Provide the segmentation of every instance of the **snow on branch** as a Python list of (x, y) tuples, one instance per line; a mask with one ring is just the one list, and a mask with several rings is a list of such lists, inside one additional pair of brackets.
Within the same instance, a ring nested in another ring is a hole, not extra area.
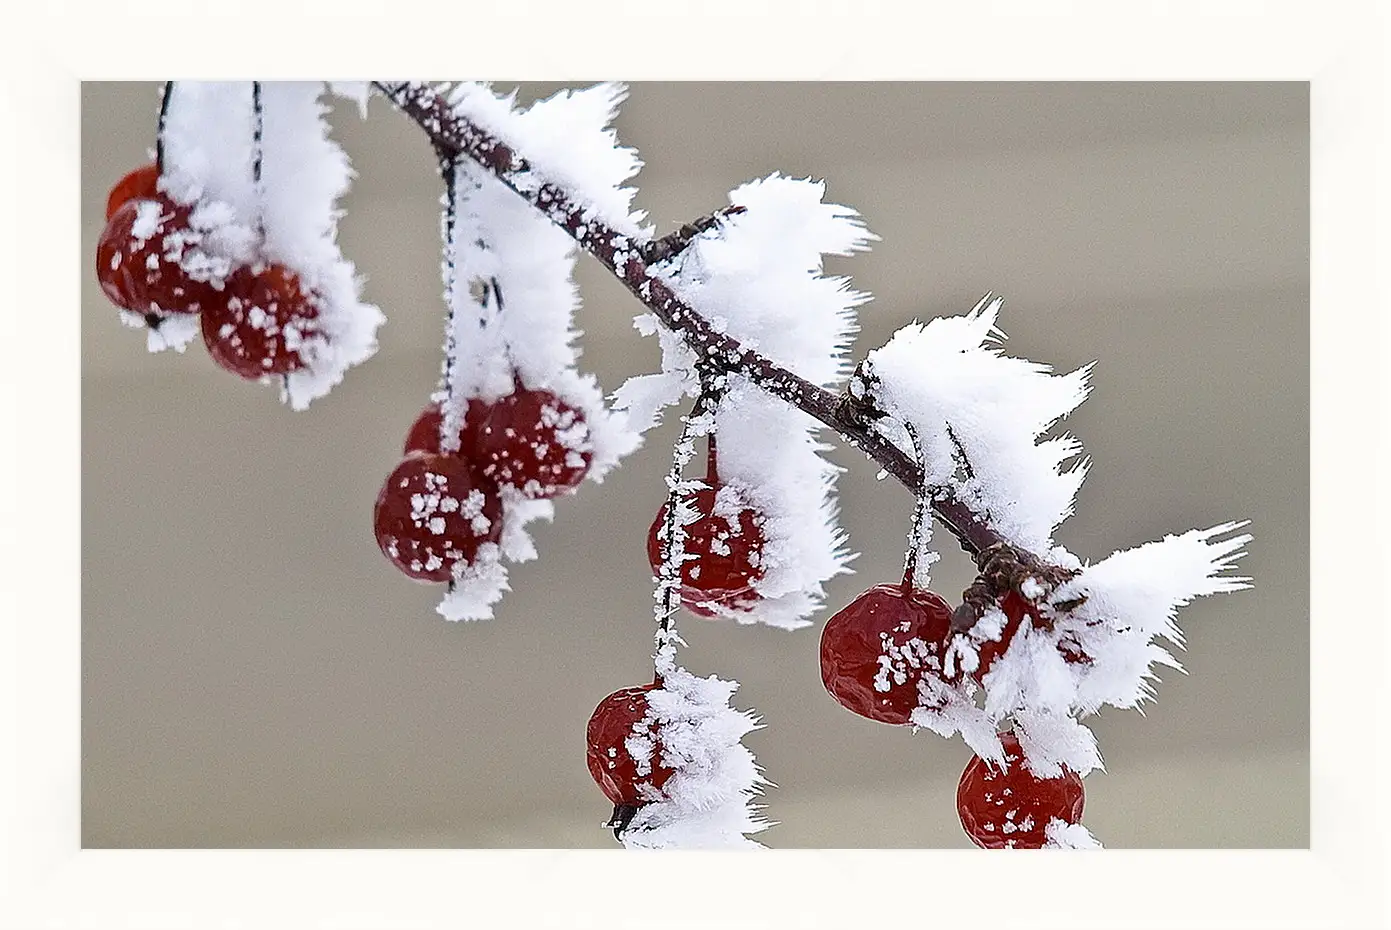
[(609, 127), (628, 91), (621, 83), (602, 83), (580, 90), (564, 90), (521, 111), (515, 105), (515, 94), (500, 98), (485, 84), (467, 82), (455, 85), (448, 95), (448, 104), (457, 119), (474, 122), (515, 151), (526, 152), (526, 167), (511, 173), (512, 186), (537, 195), (544, 185), (565, 188), (593, 219), (636, 239), (650, 238), (651, 228), (643, 224), (645, 214), (630, 207), (636, 188), (624, 186), (642, 167), (635, 150), (618, 145), (614, 130)]
[[(360, 280), (336, 244), (337, 204), (353, 175), (346, 156), (327, 134), (325, 90), (365, 107), (370, 86), (382, 91), (428, 135), (445, 172), (445, 365), (438, 394), (438, 459), (459, 453), (465, 429), (521, 440), (530, 467), (550, 453), (575, 472), (568, 486), (518, 471), (486, 501), (418, 496), (422, 505), (459, 513), (459, 547), (479, 541), (475, 558), (453, 562), (430, 580), (450, 585), (439, 612), (451, 620), (486, 618), (508, 587), (506, 563), (537, 556), (526, 524), (555, 515), (550, 499), (589, 477), (600, 482), (672, 403), (697, 395), (668, 479), (669, 512), (658, 533), (656, 682), (609, 696), (634, 713), (614, 728), (638, 776), (650, 776), (639, 799), (614, 793), (616, 830), (628, 847), (757, 846), (748, 836), (767, 827), (752, 803), (766, 782), (742, 740), (759, 722), (729, 706), (736, 683), (695, 676), (675, 664), (674, 598), (703, 613), (790, 629), (805, 626), (849, 557), (835, 507), (835, 467), (825, 460), (818, 430), (828, 425), (919, 496), (901, 599), (928, 582), (930, 510), (975, 558), (980, 573), (951, 612), (939, 597), (930, 663), (922, 665), (910, 722), (948, 737), (958, 732), (984, 761), (1004, 763), (1003, 725), (1033, 779), (1072, 779), (1103, 766), (1094, 735), (1080, 719), (1106, 705), (1129, 709), (1152, 697), (1156, 666), (1180, 667), (1169, 648), (1183, 646), (1175, 614), (1195, 598), (1248, 588), (1250, 579), (1229, 574), (1251, 539), (1236, 521), (1175, 535), (1087, 564), (1053, 540), (1089, 469), (1077, 439), (1048, 433), (1089, 394), (1091, 364), (1065, 374), (1003, 353), (999, 299), (985, 298), (969, 313), (906, 326), (849, 372), (847, 354), (866, 295), (824, 272), (824, 256), (862, 252), (874, 239), (853, 209), (825, 201), (824, 184), (774, 174), (735, 188), (727, 206), (657, 241), (628, 184), (642, 164), (609, 127), (627, 90), (612, 82), (560, 93), (523, 109), (483, 84), (182, 82), (161, 115), (158, 189), (166, 200), (145, 198), (124, 215), (132, 243), (159, 242), (161, 253), (98, 264), (110, 275), (172, 263), (201, 288), (224, 292), (252, 330), (276, 334), (303, 361), (279, 377), (284, 400), (301, 410), (374, 352), (381, 312), (361, 299)], [(662, 371), (629, 378), (607, 407), (596, 380), (578, 371), (576, 249), (595, 257), (643, 303), (635, 326), (661, 343)], [(273, 263), (299, 283), (314, 327), (283, 326), (228, 284)], [(199, 331), (188, 299), (183, 316), (124, 311), (124, 322), (148, 326), (150, 349), (183, 348)], [(740, 563), (720, 576), (734, 593), (708, 604), (685, 594), (703, 570), (738, 547)], [(1045, 826), (1048, 847), (1098, 847), (1082, 825), (1055, 818)], [(531, 433), (486, 411), (524, 398), (536, 402)], [(709, 434), (705, 482), (682, 477), (696, 436)], [(608, 747), (594, 777), (616, 792), (617, 747)], [(203, 312), (204, 341), (237, 335)], [(264, 366), (241, 376), (268, 380)]]
[(1039, 436), (1083, 402), (1089, 390), (1090, 364), (1067, 375), (1052, 375), (1049, 366), (1003, 355), (999, 343), (1005, 337), (996, 326), (1002, 299), (985, 299), (965, 316), (943, 317), (903, 327), (886, 345), (870, 352), (857, 373), (863, 398), (886, 416), (877, 421), (878, 429), (907, 452), (912, 449), (900, 424), (910, 422), (921, 432), (930, 485), (949, 489), (1011, 544), (1045, 558), (1050, 555), (1053, 531), (1072, 511), (1075, 495), (1087, 472), (1086, 460), (1067, 468), (1082, 448), (1070, 435), (1040, 440)]
[[(648, 230), (639, 226), (631, 213), (617, 218), (601, 214), (602, 197), (581, 185), (572, 190), (543, 176), (520, 147), (515, 149), (476, 118), (454, 111), (442, 93), (424, 83), (375, 83), (378, 88), (425, 132), (438, 151), (468, 156), (566, 232), (583, 249), (609, 269), (650, 311), (637, 321), (641, 330), (652, 331), (654, 319), (679, 339), (685, 350), (722, 372), (737, 375), (835, 430), (912, 490), (921, 486), (921, 475), (912, 458), (879, 433), (849, 399), (815, 383), (716, 328), (704, 315), (675, 293), (647, 263), (649, 249), (656, 251)], [(1001, 541), (1001, 537), (947, 489), (934, 489), (932, 511), (971, 553), (978, 553)], [(644, 428), (643, 412), (655, 414), (670, 389), (667, 378), (659, 374), (648, 381), (630, 385), (622, 400), (636, 429)]]

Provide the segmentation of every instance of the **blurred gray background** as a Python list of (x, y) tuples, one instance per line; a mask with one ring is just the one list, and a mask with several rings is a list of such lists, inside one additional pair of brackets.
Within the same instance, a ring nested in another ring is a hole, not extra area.
[[(601, 696), (650, 676), (650, 580), (643, 549), (675, 431), (666, 425), (609, 480), (561, 503), (556, 523), (537, 529), (541, 560), (514, 568), (513, 587), (493, 622), (451, 626), (433, 613), (438, 591), (401, 577), (378, 553), (371, 530), (372, 504), (408, 426), (433, 389), (439, 367), (438, 182), (426, 140), (379, 98), (365, 123), (342, 101), (333, 120), (360, 176), (345, 205), (340, 242), (368, 278), (367, 295), (387, 312), (379, 354), (304, 414), (279, 406), (275, 393), (216, 370), (197, 342), (183, 355), (150, 355), (101, 296), (90, 269), (107, 189), (151, 149), (159, 88), (149, 83), (85, 84), (83, 91), (83, 845), (93, 847), (443, 846), (612, 848), (607, 803), (584, 769), (583, 725)], [(828, 179), (827, 199), (857, 207), (882, 240), (870, 254), (830, 264), (877, 298), (862, 310), (858, 356), (913, 318), (966, 312), (987, 289), (1004, 294), (1008, 351), (1067, 370), (1098, 358), (1094, 395), (1064, 425), (1081, 437), (1095, 465), (1058, 540), (1085, 558), (1231, 518), (1252, 519), (1255, 590), (1198, 602), (1181, 613), (1188, 675), (1165, 671), (1156, 705), (1092, 718), (1109, 771), (1089, 776), (1085, 823), (1110, 847), (1299, 847), (1308, 845), (1308, 90), (1306, 84), (713, 84), (636, 84), (616, 126), (645, 158), (638, 199), (663, 232), (723, 204), (730, 187), (772, 171)], [(684, 619), (685, 665), (741, 681), (735, 703), (761, 712), (767, 725), (746, 740), (777, 787), (767, 793), (771, 847), (967, 847), (955, 815), (953, 788), (970, 753), (960, 741), (871, 724), (841, 709), (821, 690), (815, 627), (791, 633)], [(870, 584), (897, 577), (911, 498), (852, 450), (839, 449), (843, 518), (860, 558), (829, 590), (831, 610)], [(593, 264), (581, 259), (583, 360), (608, 390), (657, 364), (657, 347), (630, 328), (638, 304)], [(969, 563), (945, 534), (934, 586), (952, 598), (969, 582)], [(523, 101), (561, 85), (523, 84)]]

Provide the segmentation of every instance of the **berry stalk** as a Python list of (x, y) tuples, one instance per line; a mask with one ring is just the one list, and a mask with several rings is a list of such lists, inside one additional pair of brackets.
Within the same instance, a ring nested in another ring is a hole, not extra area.
[(683, 418), (683, 429), (674, 446), (672, 464), (666, 479), (669, 492), (663, 528), (665, 539), (655, 592), (657, 629), (655, 635), (654, 668), (654, 685), (659, 685), (663, 675), (675, 669), (675, 654), (679, 638), (672, 619), (681, 605), (676, 594), (681, 582), (681, 570), (686, 554), (686, 527), (679, 511), (691, 490), (690, 483), (682, 479), (683, 472), (693, 455), (696, 429), (704, 414), (707, 395), (702, 392), (689, 415)]
[[(908, 538), (909, 546), (905, 559), (905, 568), (902, 583), (902, 590), (905, 597), (909, 596), (915, 587), (927, 588), (925, 577), (921, 585), (916, 584), (920, 555), (925, 541), (930, 540), (931, 528), (927, 519), (929, 490), (924, 481), (918, 492)], [(903, 425), (911, 441), (920, 474), (925, 474), (926, 462), (917, 428), (905, 421)]]

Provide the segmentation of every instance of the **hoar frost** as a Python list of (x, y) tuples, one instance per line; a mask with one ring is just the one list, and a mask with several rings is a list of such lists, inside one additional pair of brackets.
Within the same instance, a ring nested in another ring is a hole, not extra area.
[(175, 86), (166, 119), (161, 189), (178, 203), (195, 205), (189, 226), (202, 234), (197, 248), (188, 249), (180, 264), (193, 279), (217, 283), (235, 267), (261, 259), (281, 263), (295, 274), (303, 286), (317, 295), (317, 333), (297, 346), (306, 366), (283, 377), (283, 398), (298, 411), (339, 384), (347, 369), (368, 359), (377, 351), (376, 330), (385, 319), (378, 308), (361, 300), (361, 281), (352, 263), (343, 257), (337, 243), (338, 199), (346, 192), (352, 174), (346, 154), (328, 135), (323, 82), (265, 82), (261, 89), (260, 181), (255, 180), (253, 82), (179, 82)]
[[(848, 255), (865, 249), (873, 239), (852, 209), (823, 201), (824, 184), (772, 175), (734, 189), (728, 199), (744, 211), (721, 216), (714, 227), (695, 237), (686, 249), (652, 270), (716, 329), (822, 387), (834, 386), (846, 376), (846, 353), (856, 328), (855, 311), (869, 296), (850, 289), (845, 278), (823, 276), (823, 255)], [(759, 598), (740, 610), (716, 605), (716, 612), (742, 623), (759, 622), (788, 629), (806, 626), (823, 601), (825, 581), (847, 569), (846, 536), (838, 525), (833, 483), (839, 470), (820, 456), (828, 447), (818, 441), (819, 422), (753, 384), (742, 373), (727, 373), (715, 418), (719, 447), (719, 478), (762, 516), (762, 574), (752, 585)], [(695, 353), (645, 314), (636, 320), (640, 331), (662, 333), (663, 373), (630, 379), (615, 395), (617, 405), (629, 410), (635, 425), (651, 426), (662, 407), (699, 392)]]
[(641, 806), (620, 837), (627, 848), (757, 848), (761, 845), (747, 837), (768, 827), (753, 802), (767, 783), (742, 738), (760, 725), (752, 713), (735, 711), (728, 703), (738, 684), (711, 676), (702, 679), (681, 668), (664, 673), (662, 686), (647, 692), (649, 718), (639, 723), (626, 748), (640, 764), (660, 745), (660, 762), (674, 770), (657, 797)]
[(913, 722), (948, 737), (958, 731), (980, 757), (1000, 761), (1004, 758), (996, 728), (1012, 719), (1028, 766), (1041, 777), (1054, 777), (1065, 766), (1083, 775), (1103, 764), (1092, 732), (1077, 719), (1106, 705), (1128, 709), (1152, 695), (1153, 666), (1179, 664), (1157, 639), (1183, 645), (1174, 615), (1193, 598), (1248, 588), (1249, 579), (1226, 574), (1252, 537), (1236, 533), (1244, 524), (1232, 522), (1163, 539), (1088, 565), (1052, 540), (1056, 528), (1072, 512), (1075, 494), (1088, 468), (1079, 443), (1070, 436), (1047, 437), (1043, 434), (1079, 405), (1087, 394), (1091, 366), (1055, 376), (1046, 365), (1003, 355), (997, 323), (1001, 300), (985, 299), (968, 314), (904, 327), (886, 346), (870, 352), (856, 377), (852, 392), (888, 415), (876, 423), (885, 436), (910, 453), (904, 422), (916, 427), (921, 439), (929, 486), (950, 491), (1010, 543), (1074, 574), (1052, 590), (1031, 576), (1019, 586), (1029, 612), (977, 685), (969, 674), (978, 670), (982, 645), (1001, 642), (1008, 622), (1000, 607), (986, 609), (970, 630), (951, 637), (944, 659), (944, 680), (923, 680)]
[[(599, 483), (641, 440), (628, 425), (626, 413), (608, 410), (595, 377), (580, 373), (573, 317), (581, 301), (572, 276), (578, 251), (567, 235), (488, 172), (465, 158), (456, 164), (453, 248), (443, 257), (452, 327), (446, 338), (454, 359), (440, 394), (446, 436), (456, 436), (470, 398), (493, 401), (521, 388), (549, 391), (583, 414), (584, 424), (562, 424), (555, 437), (574, 455), (591, 455), (586, 477)], [(537, 174), (535, 181), (571, 182), (585, 199), (634, 230), (642, 215), (628, 211), (633, 190), (621, 186), (640, 166), (630, 150), (616, 148), (608, 125), (625, 93), (621, 85), (601, 84), (583, 91), (566, 91), (519, 111), (511, 97), (501, 98), (481, 84), (462, 84), (449, 95), (450, 104), (458, 113), (480, 123), (525, 153)], [(487, 619), (507, 586), (506, 562), (536, 558), (536, 547), (525, 527), (531, 520), (553, 518), (553, 504), (504, 493), (504, 527), (499, 546), (488, 562), (458, 573), (438, 612), (450, 619)]]

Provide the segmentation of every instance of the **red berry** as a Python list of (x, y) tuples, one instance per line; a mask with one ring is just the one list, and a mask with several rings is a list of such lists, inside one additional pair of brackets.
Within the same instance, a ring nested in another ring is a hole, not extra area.
[(845, 708), (870, 719), (895, 725), (907, 724), (919, 701), (918, 682), (923, 675), (940, 671), (942, 650), (950, 627), (951, 609), (946, 601), (931, 591), (908, 589), (902, 584), (879, 584), (862, 593), (829, 620), (822, 632), (820, 657), (822, 681), (828, 692)]
[(476, 459), (482, 473), (499, 484), (516, 488), (526, 497), (534, 499), (552, 498), (572, 489), (584, 479), (593, 457), (589, 429), (582, 412), (549, 391), (522, 388), (519, 384), (515, 392), (483, 407), (478, 411), (471, 441), (462, 453)]
[[(436, 403), (424, 409), (409, 429), (403, 448), (403, 455), (418, 452), (441, 453), (441, 427), (443, 416), (441, 405)], [(461, 425), (458, 452), (450, 454), (470, 455), (477, 428), (477, 421), (484, 408), (480, 401), (473, 400), (468, 402)]]
[[(686, 527), (684, 550), (687, 556), (697, 556), (682, 563), (678, 592), (683, 605), (693, 613), (705, 617), (718, 617), (713, 605), (735, 610), (749, 607), (759, 599), (752, 585), (763, 577), (762, 552), (765, 540), (755, 511), (749, 508), (740, 509), (735, 520), (714, 512), (719, 486), (715, 485), (695, 492), (690, 501), (700, 517)], [(649, 530), (647, 552), (653, 572), (658, 574), (663, 561), (664, 540), (658, 535), (664, 532), (668, 507), (663, 503)]]
[[(587, 725), (587, 762), (590, 773), (610, 801), (616, 805), (639, 806), (651, 800), (641, 788), (645, 785), (659, 791), (675, 771), (661, 764), (662, 747), (657, 738), (652, 721), (645, 721), (648, 714), (647, 693), (659, 686), (651, 684), (621, 690), (602, 699)], [(644, 735), (652, 742), (652, 750), (642, 774), (625, 742), (634, 735)]]
[(317, 333), (318, 295), (304, 289), (295, 274), (282, 265), (274, 263), (255, 268), (241, 267), (227, 279), (224, 291), (204, 308), (201, 323), (203, 339), (210, 355), (220, 366), (245, 379), (257, 380), (266, 375), (284, 375), (302, 369), (306, 364), (302, 351), (305, 341)]
[(131, 199), (117, 209), (106, 224), (97, 248), (97, 276), (104, 293), (120, 307), (155, 318), (174, 313), (196, 313), (209, 303), (216, 292), (209, 284), (192, 280), (180, 265), (185, 249), (195, 238), (188, 226), (189, 210), (163, 197)]
[(159, 167), (152, 162), (135, 169), (124, 176), (109, 192), (105, 216), (108, 221), (119, 208), (131, 199), (155, 199), (158, 193), (157, 184), (159, 176)]
[(1003, 770), (994, 768), (978, 756), (973, 756), (963, 772), (957, 791), (957, 807), (963, 827), (975, 845), (988, 849), (1011, 848), (1042, 848), (1045, 842), (1045, 829), (1051, 820), (1058, 819), (1072, 825), (1081, 821), (1084, 803), (1084, 791), (1081, 777), (1065, 767), (1060, 777), (1039, 778), (1026, 767), (1017, 737), (1012, 731), (999, 734), (1007, 756)]
[(467, 461), (456, 457), (418, 452), (402, 461), (385, 481), (375, 504), (374, 523), (376, 538), (383, 553), (404, 573), (416, 579), (437, 582), (450, 581), (454, 565), (472, 563), (481, 544), (498, 541), (502, 528), (502, 506), (496, 487), (472, 471)]

